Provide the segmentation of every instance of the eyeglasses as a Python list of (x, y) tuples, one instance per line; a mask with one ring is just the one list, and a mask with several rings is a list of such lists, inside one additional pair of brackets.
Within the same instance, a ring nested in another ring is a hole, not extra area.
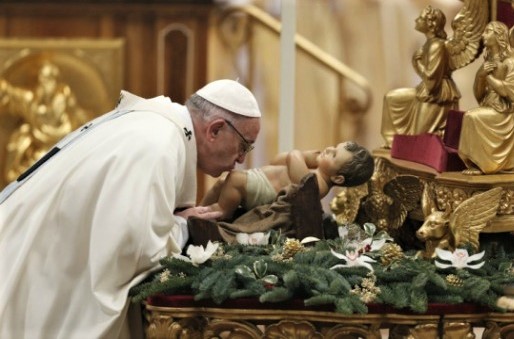
[(243, 154), (247, 154), (254, 149), (254, 145), (251, 144), (237, 129), (229, 120), (225, 119), (224, 120), (230, 128), (231, 127), (234, 132), (241, 138), (242, 144), (242, 152)]

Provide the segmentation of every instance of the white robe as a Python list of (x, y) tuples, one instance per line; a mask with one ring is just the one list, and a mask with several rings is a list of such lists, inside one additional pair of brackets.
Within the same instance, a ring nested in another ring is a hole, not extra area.
[(175, 208), (194, 205), (196, 197), (196, 144), (190, 117), (185, 107), (174, 103), (163, 96), (147, 100), (126, 93), (129, 98), (122, 100), (118, 107), (131, 107), (132, 112), (98, 125), (63, 149), (40, 167), (38, 171), (0, 205), (0, 333), (0, 338), (12, 339), (63, 338), (129, 338), (127, 317), (129, 289), (143, 280), (163, 256), (180, 251), (186, 240), (174, 215)]

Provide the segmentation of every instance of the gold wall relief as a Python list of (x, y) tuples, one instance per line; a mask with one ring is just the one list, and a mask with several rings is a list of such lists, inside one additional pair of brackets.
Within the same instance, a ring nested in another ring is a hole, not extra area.
[(15, 179), (43, 155), (65, 135), (89, 120), (113, 108), (116, 102), (122, 87), (123, 57), (123, 40), (119, 39), (103, 40), (71, 39), (0, 39), (0, 188)]

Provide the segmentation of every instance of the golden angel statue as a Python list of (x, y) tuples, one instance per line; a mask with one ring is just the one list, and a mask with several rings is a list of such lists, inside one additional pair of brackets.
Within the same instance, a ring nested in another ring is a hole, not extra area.
[(21, 120), (20, 125), (13, 131), (8, 140), (4, 174), (6, 181), (13, 181), (23, 172), (46, 153), (51, 147), (67, 134), (91, 118), (86, 111), (77, 104), (76, 99), (69, 86), (59, 81), (59, 67), (46, 60), (41, 66), (38, 72), (37, 85), (33, 90), (14, 86), (4, 79), (0, 79), (0, 105), (2, 109)]
[(449, 207), (444, 211), (440, 211), (435, 208), (434, 198), (429, 194), (427, 188), (423, 193), (422, 205), (425, 216), (425, 221), (415, 234), (420, 240), (425, 242), (425, 252), (420, 254), (427, 259), (435, 256), (435, 249), (439, 248), (452, 251), (459, 247), (470, 245), (473, 249), (478, 250), (479, 246), (479, 234), (487, 225), (490, 220), (496, 215), (502, 194), (503, 189), (500, 186), (475, 195), (465, 200), (454, 209), (453, 213)]
[(429, 5), (423, 9), (420, 15), (415, 22), (415, 29), (426, 36), (426, 42), (414, 54), (412, 58), (413, 68), (422, 80), (416, 88), (401, 88), (392, 90), (384, 96), (381, 132), (385, 142), (385, 147), (390, 147), (395, 134), (415, 135), (427, 132), (441, 135), (444, 131), (448, 110), (457, 109), (461, 95), (451, 75), (454, 71), (467, 65), (476, 59), (481, 51), (481, 35), (489, 19), (488, 1), (479, 0), (465, 0), (462, 8), (452, 21), (453, 37), (447, 39), (447, 34), (445, 30), (446, 17), (442, 11)]
[(370, 194), (364, 199), (362, 204), (367, 220), (375, 224), (377, 228), (386, 230), (390, 235), (394, 237), (396, 231), (400, 229), (407, 217), (408, 213), (416, 208), (421, 197), (423, 189), (423, 185), (420, 179), (413, 175), (398, 175), (383, 185), (383, 190), (378, 189), (378, 187), (373, 187), (371, 180), (370, 183)]
[(355, 187), (346, 187), (337, 194), (331, 202), (330, 207), (335, 219), (338, 224), (350, 224), (355, 222), (359, 224), (370, 222), (376, 225), (378, 229), (385, 230), (392, 236), (403, 224), (407, 217), (408, 213), (417, 207), (423, 191), (423, 185), (421, 181), (418, 177), (411, 175), (398, 175), (387, 181), (375, 172), (374, 176), (365, 184)]
[[(475, 78), (474, 91), (479, 107), (469, 110), (464, 114), (459, 145), (459, 155), (466, 165), (467, 169), (462, 172), (466, 174), (490, 174), (502, 171), (514, 170), (514, 61), (509, 40), (509, 32), (507, 27), (503, 22), (492, 21), (487, 25), (483, 34), (483, 41), (485, 46), (484, 63), (478, 70)], [(511, 37), (513, 33), (511, 29)]]

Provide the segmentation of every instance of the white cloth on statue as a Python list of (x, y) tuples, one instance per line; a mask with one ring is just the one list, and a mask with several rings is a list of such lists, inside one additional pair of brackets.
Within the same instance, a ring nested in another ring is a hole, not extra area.
[(147, 100), (125, 93), (126, 98), (121, 100), (118, 109), (131, 109), (130, 113), (102, 123), (67, 146), (45, 163), (22, 185), (0, 205), (0, 274), (3, 280), (0, 286), (0, 338), (130, 338), (126, 316), (129, 304), (128, 293), (130, 288), (143, 280), (150, 271), (158, 267), (160, 258), (173, 252), (179, 252), (187, 240), (187, 230), (179, 225), (174, 214), (175, 208), (194, 205), (196, 198), (196, 144), (191, 120), (185, 107), (174, 103), (163, 96)]
[(250, 210), (258, 206), (271, 203), (274, 201), (278, 194), (269, 180), (266, 176), (261, 168), (253, 168), (246, 170), (247, 177), (246, 192), (246, 197), (243, 203), (243, 207), (247, 210)]

